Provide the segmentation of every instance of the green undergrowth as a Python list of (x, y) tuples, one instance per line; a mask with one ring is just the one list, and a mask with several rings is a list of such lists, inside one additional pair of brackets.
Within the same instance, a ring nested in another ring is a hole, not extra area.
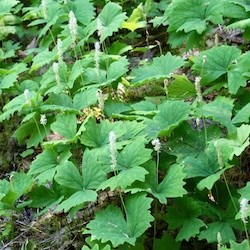
[(249, 249), (249, 210), (250, 190), (249, 177), (250, 57), (248, 46), (250, 35), (250, 4), (244, 0), (231, 1), (197, 0), (147, 1), (35, 0), (22, 1), (14, 0), (1, 0), (0, 5), (0, 58), (1, 128), (0, 141), (1, 151), (0, 166), (1, 170), (0, 191), (0, 239), (3, 249), (105, 249), (232, 249)]

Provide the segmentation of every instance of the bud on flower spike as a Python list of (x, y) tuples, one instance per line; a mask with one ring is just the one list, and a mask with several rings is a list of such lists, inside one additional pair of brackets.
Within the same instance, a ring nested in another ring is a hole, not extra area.
[(109, 134), (109, 148), (111, 161), (109, 162), (111, 162), (111, 166), (112, 170), (116, 170), (115, 169), (117, 165), (116, 152), (116, 136), (114, 132), (112, 130)]
[(73, 11), (70, 11), (69, 14), (69, 29), (71, 37), (72, 43), (74, 45), (75, 45), (77, 33), (77, 20), (75, 16)]

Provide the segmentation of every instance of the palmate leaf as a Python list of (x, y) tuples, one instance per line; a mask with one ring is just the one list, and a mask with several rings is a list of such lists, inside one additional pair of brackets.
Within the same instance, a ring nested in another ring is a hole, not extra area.
[(73, 207), (75, 207), (82, 204), (86, 202), (95, 202), (97, 198), (97, 194), (95, 191), (91, 190), (82, 190), (76, 192), (67, 199), (62, 202), (56, 209), (56, 211), (62, 211), (67, 212)]
[(12, 8), (13, 7), (19, 3), (21, 1), (15, 0), (1, 0), (0, 3), (0, 16), (6, 14), (10, 12)]
[(148, 162), (144, 166), (148, 173), (144, 182), (136, 182), (130, 187), (126, 189), (126, 192), (136, 193), (138, 192), (145, 191), (151, 194), (159, 200), (162, 204), (166, 204), (167, 200), (166, 198), (170, 198), (183, 197), (187, 192), (183, 187), (185, 183), (183, 180), (187, 175), (183, 172), (183, 168), (181, 165), (175, 164), (170, 167), (163, 180), (158, 186), (158, 183), (156, 173), (156, 166), (154, 162)]
[(174, 129), (180, 125), (180, 123), (184, 121), (189, 119), (189, 116), (191, 112), (191, 106), (187, 103), (183, 101), (177, 101), (169, 100), (158, 106), (159, 111), (152, 120), (145, 121), (148, 126), (147, 130), (150, 137), (154, 138), (158, 136), (169, 136)]
[(181, 31), (185, 31), (186, 33), (191, 31), (195, 31), (200, 34), (205, 31), (206, 27), (206, 22), (209, 21), (215, 24), (222, 23), (223, 21), (221, 12), (222, 8), (222, 4), (214, 0), (210, 1), (206, 0), (191, 0), (187, 1), (183, 0), (174, 0), (169, 6), (166, 13), (169, 26), (168, 31), (170, 32), (174, 31), (176, 32)]
[(131, 76), (135, 78), (132, 81), (133, 85), (137, 86), (151, 80), (156, 80), (171, 77), (172, 73), (177, 69), (183, 66), (184, 65), (184, 61), (181, 57), (174, 56), (170, 53), (167, 53), (167, 54), (153, 59), (153, 61), (150, 65), (142, 66), (133, 70), (132, 71)]
[(136, 180), (143, 182), (145, 181), (145, 175), (148, 174), (148, 170), (147, 172), (143, 167), (131, 167), (133, 168), (125, 169), (123, 170), (116, 175), (101, 183), (101, 184), (98, 188), (98, 190), (105, 190), (106, 188), (110, 188), (111, 191), (115, 190), (116, 188), (120, 188), (123, 190), (124, 190), (129, 186), (133, 184)]
[(90, 24), (91, 20), (95, 17), (95, 13), (94, 11), (95, 9), (93, 5), (92, 1), (88, 0), (77, 0), (73, 2), (74, 6), (74, 13), (78, 21), (82, 24), (86, 26)]
[(250, 115), (250, 103), (246, 104), (242, 109), (240, 109), (232, 120), (233, 125), (234, 124), (241, 123), (249, 123)]
[(212, 243), (217, 242), (217, 233), (220, 232), (222, 241), (223, 244), (229, 242), (229, 240), (236, 240), (236, 238), (233, 229), (229, 223), (225, 221), (216, 221), (218, 222), (214, 222), (207, 225), (207, 229), (204, 230), (200, 233), (199, 238), (200, 240), (205, 239), (209, 242), (207, 243)]
[(56, 182), (63, 186), (65, 186), (71, 188), (75, 190), (83, 190), (83, 181), (81, 176), (78, 170), (75, 165), (71, 162), (69, 161), (67, 161), (63, 163), (59, 165), (58, 164), (57, 172), (54, 179), (55, 179)]
[(92, 119), (90, 119), (85, 126), (86, 130), (82, 132), (81, 141), (81, 143), (87, 146), (92, 147), (101, 147), (107, 145), (109, 142), (109, 135), (110, 131), (114, 131), (114, 134), (115, 132), (117, 138), (121, 137), (125, 132), (122, 126), (122, 122), (118, 122), (112, 123), (107, 120), (101, 121), (101, 123), (100, 124), (96, 124), (96, 122)]
[(234, 105), (234, 100), (231, 99), (226, 97), (218, 96), (214, 101), (204, 105), (201, 109), (202, 110), (202, 114), (199, 115), (202, 116), (209, 118), (207, 117), (211, 117), (214, 121), (218, 121), (219, 122), (223, 125), (229, 129), (231, 128), (231, 122), (232, 112)]
[(125, 13), (123, 11), (122, 13), (122, 8), (117, 4), (112, 2), (108, 2), (104, 7), (98, 17), (102, 23), (102, 29), (100, 39), (101, 44), (105, 39), (113, 34), (113, 33), (118, 31), (118, 29), (122, 27), (122, 25), (123, 21), (127, 18)]
[(64, 113), (66, 114), (58, 114), (56, 117), (56, 121), (53, 123), (52, 123), (50, 127), (52, 131), (57, 133), (67, 139), (71, 139), (75, 136), (77, 127), (76, 115), (74, 114), (70, 114)]
[[(201, 53), (200, 54), (195, 60), (195, 62), (193, 66), (193, 70), (199, 74), (201, 74), (201, 82), (202, 84), (206, 84), (211, 82), (217, 79), (221, 76), (226, 74), (229, 68), (232, 64), (234, 60), (235, 60), (239, 57), (241, 53), (240, 49), (239, 49), (235, 47), (226, 45), (223, 45), (218, 47), (214, 47), (208, 50)], [(204, 56), (206, 56), (206, 60), (204, 64), (203, 62)]]
[(125, 221), (122, 211), (118, 207), (110, 206), (104, 210), (97, 213), (95, 219), (88, 224), (87, 227), (89, 230), (85, 231), (84, 234), (91, 234), (91, 238), (101, 240), (102, 243), (109, 241), (113, 244), (113, 248), (123, 244), (127, 242), (130, 244), (135, 245), (136, 239), (142, 235), (150, 225), (150, 223), (153, 219), (149, 211), (152, 200), (151, 198), (146, 197), (146, 194), (140, 193), (141, 194), (131, 195), (125, 200), (126, 214), (127, 217)]
[(196, 217), (203, 215), (202, 214), (202, 210), (201, 207), (197, 202), (192, 199), (188, 197), (185, 197), (181, 199), (175, 199), (174, 201), (174, 205), (168, 208), (168, 211), (164, 219), (168, 224), (169, 225), (169, 229), (175, 229), (181, 227), (181, 228), (176, 238), (176, 241), (188, 240), (192, 237), (194, 237), (199, 234), (201, 227), (205, 227), (205, 223), (200, 219)]
[(86, 149), (85, 150), (83, 155), (82, 164), (82, 171), (83, 181), (83, 185), (85, 189), (97, 189), (97, 187), (107, 179), (106, 174), (103, 169), (101, 164), (97, 159), (97, 157), (93, 151)]

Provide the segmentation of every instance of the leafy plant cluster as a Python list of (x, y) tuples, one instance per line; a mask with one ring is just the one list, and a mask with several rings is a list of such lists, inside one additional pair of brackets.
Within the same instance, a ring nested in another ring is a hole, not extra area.
[[(38, 217), (50, 211), (54, 214), (67, 212), (72, 220), (91, 203), (96, 202), (102, 191), (112, 191), (117, 198), (114, 204), (106, 203), (82, 229), (87, 238), (81, 249), (143, 249), (147, 242), (154, 249), (163, 249), (168, 245), (178, 250), (183, 243), (195, 240), (204, 244), (217, 244), (219, 249), (249, 249), (249, 225), (246, 220), (250, 213), (248, 202), (242, 209), (242, 200), (250, 200), (250, 184), (239, 187), (230, 182), (229, 177), (235, 171), (244, 171), (243, 159), (248, 157), (250, 127), (249, 123), (250, 111), (248, 82), (250, 78), (250, 56), (244, 43), (238, 47), (220, 43), (213, 31), (215, 27), (240, 28), (244, 38), (248, 42), (250, 6), (247, 1), (180, 0), (166, 1), (92, 1), (88, 0), (60, 1), (51, 0), (35, 1), (1, 0), (0, 5), (0, 35), (2, 47), (0, 51), (0, 88), (3, 106), (0, 116), (1, 121), (11, 120), (18, 116), (21, 122), (12, 135), (19, 143), (27, 146), (20, 156), (30, 162), (28, 168), (11, 172), (9, 177), (0, 179), (0, 213), (3, 223), (0, 229), (3, 242), (11, 240), (15, 215), (27, 209), (39, 209)], [(151, 41), (150, 33), (155, 29), (167, 34), (169, 47)], [(131, 61), (146, 51), (157, 51), (152, 60), (140, 58), (138, 67), (131, 67)], [(206, 40), (211, 37), (215, 39), (212, 47), (206, 47)], [(132, 92), (139, 93), (132, 97)], [(190, 48), (197, 49), (186, 52)]]

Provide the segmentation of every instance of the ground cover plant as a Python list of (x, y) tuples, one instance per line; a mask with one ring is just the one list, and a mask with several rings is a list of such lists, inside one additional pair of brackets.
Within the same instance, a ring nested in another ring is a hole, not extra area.
[(1, 0), (0, 5), (0, 91), (1, 95), (0, 222), (0, 239), (1, 249), (159, 249), (250, 249), (249, 243), (250, 157), (249, 151), (250, 117), (250, 55), (248, 50), (250, 38), (249, 28), (250, 5), (249, 1), (179, 0), (144, 1), (54, 0)]

